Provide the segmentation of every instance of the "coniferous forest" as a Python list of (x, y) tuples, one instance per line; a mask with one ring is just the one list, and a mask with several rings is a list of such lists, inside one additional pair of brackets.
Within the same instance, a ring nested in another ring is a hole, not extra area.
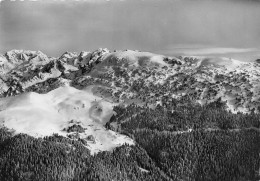
[(224, 103), (219, 101), (203, 106), (193, 103), (184, 97), (180, 101), (175, 99), (153, 109), (146, 106), (138, 106), (134, 104), (114, 107), (115, 114), (106, 125), (107, 129), (114, 130), (129, 136), (136, 141), (135, 145), (124, 145), (111, 151), (104, 151), (92, 156), (80, 138), (76, 140), (63, 137), (56, 134), (50, 137), (36, 138), (23, 134), (15, 135), (5, 128), (0, 128), (0, 180), (53, 180), (57, 181), (74, 180), (163, 180), (192, 180), (196, 181), (205, 180), (240, 181), (250, 180), (255, 181), (260, 179), (260, 133), (259, 114), (233, 114), (227, 111)]

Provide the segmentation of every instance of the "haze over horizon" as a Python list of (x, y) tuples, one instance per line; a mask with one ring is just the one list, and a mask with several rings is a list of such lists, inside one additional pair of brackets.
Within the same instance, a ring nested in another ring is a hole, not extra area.
[[(206, 53), (218, 53), (222, 50), (226, 53), (246, 53), (257, 52), (256, 56), (260, 56), (259, 50), (260, 44), (260, 3), (256, 1), (215, 1), (201, 0), (195, 1), (187, 0), (181, 1), (159, 0), (146, 1), (136, 0), (99, 1), (88, 0), (86, 1), (72, 1), (68, 2), (62, 1), (45, 1), (33, 2), (27, 1), (21, 2), (17, 1), (15, 2), (7, 1), (1, 2), (0, 9), (0, 52), (3, 53), (12, 49), (17, 49), (40, 50), (50, 56), (59, 56), (66, 51), (71, 51), (94, 50), (100, 47), (112, 49), (135, 49), (171, 55), (177, 52), (183, 52), (187, 49), (193, 48)], [(219, 49), (219, 47), (224, 47), (229, 49)], [(196, 55), (196, 50), (192, 52)]]

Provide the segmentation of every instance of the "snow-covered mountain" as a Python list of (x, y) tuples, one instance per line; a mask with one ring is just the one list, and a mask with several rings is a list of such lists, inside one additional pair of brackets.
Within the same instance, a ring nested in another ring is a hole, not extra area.
[(66, 52), (58, 58), (50, 57), (39, 51), (12, 50), (0, 56), (0, 125), (14, 130), (15, 133), (26, 133), (35, 137), (51, 135), (55, 133), (75, 139), (85, 140), (84, 144), (94, 153), (100, 150), (110, 150), (117, 146), (125, 143), (134, 144), (133, 140), (128, 137), (106, 129), (104, 126), (114, 113), (113, 105), (135, 103), (141, 105), (155, 106), (171, 100), (185, 96), (201, 104), (205, 104), (218, 100), (226, 101), (229, 110), (235, 113), (239, 111), (244, 113), (253, 112), (260, 113), (260, 66), (259, 61), (247, 63), (229, 58), (220, 57), (187, 56), (171, 57), (145, 52), (128, 50), (111, 52), (101, 48), (93, 52), (84, 51), (79, 53)]
[(16, 96), (1, 99), (0, 104), (0, 123), (6, 127), (14, 130), (15, 133), (25, 133), (35, 137), (51, 136), (52, 134), (56, 133), (60, 135), (74, 139), (78, 139), (79, 138), (86, 141), (85, 145), (90, 149), (93, 154), (99, 151), (109, 150), (124, 143), (133, 144), (133, 141), (127, 137), (105, 129), (104, 125), (110, 118), (113, 114), (113, 103), (108, 102), (97, 96), (93, 95), (91, 89), (79, 90), (69, 86), (64, 86), (56, 89), (45, 94), (40, 94), (32, 92), (26, 93)]

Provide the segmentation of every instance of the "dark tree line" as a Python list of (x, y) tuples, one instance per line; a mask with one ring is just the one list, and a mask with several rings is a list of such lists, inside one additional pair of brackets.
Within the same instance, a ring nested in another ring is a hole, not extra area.
[(125, 107), (116, 106), (114, 109), (117, 115), (112, 117), (109, 123), (107, 123), (107, 127), (116, 123), (118, 131), (130, 136), (135, 139), (139, 146), (145, 149), (150, 157), (155, 161), (156, 165), (168, 175), (172, 180), (235, 180), (256, 180), (260, 178), (259, 168), (260, 168), (260, 114), (233, 114), (227, 111), (225, 103), (218, 101), (202, 106), (193, 103), (186, 98), (179, 100), (173, 100), (162, 106), (157, 106), (154, 110), (147, 107), (141, 107), (133, 104)]
[(91, 156), (86, 143), (82, 143), (80, 139), (70, 139), (57, 135), (41, 138), (36, 138), (23, 134), (15, 135), (5, 128), (0, 128), (0, 180), (30, 180), (77, 181), (88, 180), (92, 181), (105, 180), (155, 180), (193, 180), (197, 181), (206, 180), (240, 181), (249, 180), (255, 181), (260, 179), (260, 139), (259, 122), (260, 114), (232, 114), (225, 109), (225, 103), (219, 101), (203, 106), (193, 103), (186, 97), (179, 100), (174, 99), (154, 109), (145, 106), (141, 107), (134, 104), (124, 107), (117, 106), (113, 108), (116, 113), (105, 126), (131, 136), (137, 144), (132, 146), (124, 145), (111, 151), (105, 151)]
[[(0, 128), (0, 180), (14, 181), (17, 180), (29, 180), (36, 181), (44, 180), (62, 181), (71, 180), (80, 181), (85, 180), (89, 181), (102, 180), (106, 181), (111, 180), (170, 180), (165, 173), (158, 168), (154, 162), (148, 155), (145, 150), (140, 147), (125, 145), (117, 148), (111, 152), (102, 152), (92, 156), (89, 151), (81, 142), (56, 135), (50, 137), (40, 138), (34, 138), (24, 134), (20, 134), (13, 136), (6, 128)], [(142, 172), (141, 168), (146, 170), (149, 172)]]

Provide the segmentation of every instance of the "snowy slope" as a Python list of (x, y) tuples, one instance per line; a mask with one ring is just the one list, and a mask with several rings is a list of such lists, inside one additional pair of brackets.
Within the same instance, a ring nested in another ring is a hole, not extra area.
[(75, 123), (85, 128), (85, 133), (80, 133), (79, 137), (83, 139), (91, 135), (95, 138), (95, 143), (92, 141), (88, 141), (87, 147), (91, 150), (91, 153), (95, 153), (101, 150), (110, 150), (125, 143), (134, 144), (130, 138), (105, 129), (104, 124), (109, 120), (113, 113), (112, 104), (103, 100), (96, 96), (94, 96), (90, 90), (78, 90), (69, 86), (65, 86), (54, 90), (46, 94), (31, 93), (27, 93), (12, 97), (4, 98), (0, 99), (0, 124), (10, 129), (14, 129), (16, 133), (25, 133), (37, 137), (48, 136), (57, 133), (64, 136), (68, 134), (65, 130), (69, 126)]
[(159, 55), (147, 52), (142, 52), (130, 50), (125, 50), (127, 51), (119, 51), (111, 53), (108, 53), (102, 57), (102, 63), (105, 64), (107, 63), (108, 64), (112, 63), (111, 60), (124, 60), (121, 62), (125, 63), (128, 63), (129, 66), (142, 67), (148, 66), (153, 67), (169, 66), (170, 65), (163, 61), (166, 57), (162, 55)]

